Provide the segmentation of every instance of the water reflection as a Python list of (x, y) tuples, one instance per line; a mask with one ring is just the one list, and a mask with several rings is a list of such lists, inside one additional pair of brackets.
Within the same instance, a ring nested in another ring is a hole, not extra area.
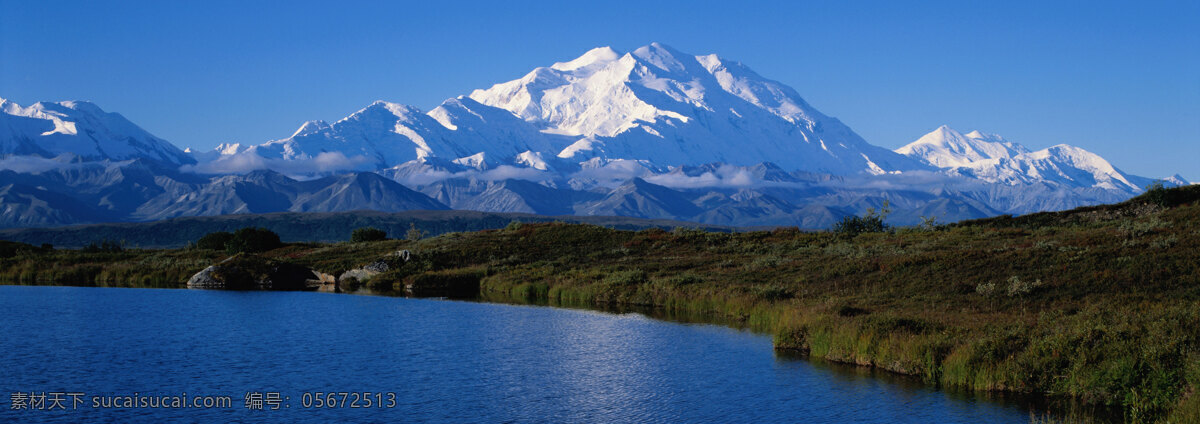
[[(872, 396), (883, 385), (900, 395), (898, 402), (917, 412), (938, 402), (937, 398), (942, 397), (956, 401), (941, 407), (950, 407), (945, 412), (957, 420), (972, 416), (982, 408), (1000, 407), (1022, 412), (1030, 422), (1032, 418), (1105, 423), (1124, 423), (1124, 412), (1121, 408), (1101, 405), (1088, 405), (1068, 397), (1055, 397), (1005, 392), (974, 391), (956, 388), (942, 388), (930, 386), (919, 377), (899, 374), (872, 367), (834, 362), (793, 351), (771, 349), (780, 368), (787, 370), (812, 369), (820, 371), (824, 377), (832, 380), (843, 393), (843, 397), (855, 398)], [(748, 331), (743, 322), (718, 316), (650, 307), (621, 305), (565, 304), (555, 303), (553, 307), (587, 311), (594, 311), (621, 316), (644, 316), (654, 319), (684, 324), (717, 325)], [(524, 302), (498, 297), (479, 301), (548, 307), (548, 302)], [(920, 413), (915, 412), (909, 417), (923, 417)]]
[[(1017, 401), (934, 390), (912, 379), (868, 369), (799, 358), (772, 349), (770, 337), (724, 326), (670, 323), (649, 316), (696, 322), (694, 316), (619, 309), (614, 312), (318, 293), (235, 292), (54, 287), (0, 287), (0, 326), (8, 332), (0, 342), (6, 361), (0, 361), (0, 385), (9, 390), (84, 390), (90, 393), (236, 393), (239, 407), (227, 410), (98, 410), (50, 414), (23, 413), (0, 407), (0, 421), (47, 422), (277, 421), (298, 422), (361, 421), (490, 422), (940, 422), (991, 423), (1029, 422), (1028, 407)], [(302, 392), (363, 391), (396, 393), (398, 405), (389, 409), (303, 409), (298, 402)], [(268, 412), (241, 409), (241, 394), (251, 390), (276, 390), (293, 397), (291, 409)]]

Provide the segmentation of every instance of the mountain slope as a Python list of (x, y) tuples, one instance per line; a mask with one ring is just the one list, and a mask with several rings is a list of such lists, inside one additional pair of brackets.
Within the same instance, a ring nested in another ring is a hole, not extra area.
[(615, 189), (604, 198), (599, 200), (578, 205), (575, 209), (576, 214), (585, 215), (625, 216), (655, 219), (687, 219), (702, 212), (700, 208), (693, 204), (680, 192), (658, 185), (647, 182), (640, 178), (635, 178)]
[(299, 212), (321, 212), (359, 210), (363, 209), (390, 212), (410, 210), (444, 210), (448, 207), (422, 194), (375, 173), (363, 172), (328, 177), (316, 180), (296, 183), (298, 195), (292, 201), (288, 211)]
[(72, 101), (53, 103), (36, 103), (28, 107), (22, 107), (14, 102), (0, 98), (0, 157), (12, 155), (25, 155), (51, 158), (66, 155), (88, 160), (123, 160), (140, 158), (178, 165), (194, 163), (194, 159), (170, 143), (147, 132), (118, 114), (106, 112), (90, 102)]
[[(292, 136), (253, 146), (229, 145), (219, 147), (212, 169), (219, 169), (222, 162), (232, 163), (248, 155), (309, 165), (309, 173), (345, 170), (376, 170), (434, 158), (450, 161), (472, 168), (485, 169), (501, 164), (519, 164), (543, 170), (547, 169), (545, 162), (537, 159), (541, 152), (555, 151), (567, 143), (562, 138), (544, 134), (505, 110), (483, 105), (468, 98), (462, 97), (448, 100), (427, 114), (412, 106), (378, 101), (332, 124), (321, 121), (311, 121), (304, 124)], [(296, 174), (306, 173), (304, 168), (279, 164), (277, 168)], [(265, 162), (256, 168), (271, 167)]]
[[(105, 220), (108, 215), (65, 194), (51, 191), (39, 187), (10, 183), (0, 187), (0, 227), (38, 227), (66, 225), (83, 222), (96, 222)], [(0, 176), (4, 176), (4, 171), (0, 171)]]

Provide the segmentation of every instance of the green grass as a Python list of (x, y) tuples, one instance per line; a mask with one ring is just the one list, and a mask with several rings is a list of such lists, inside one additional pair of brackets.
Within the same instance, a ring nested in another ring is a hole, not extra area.
[[(743, 233), (713, 233), (689, 229), (621, 231), (589, 225), (550, 223), (513, 225), (506, 229), (448, 234), (423, 240), (324, 244), (293, 244), (262, 254), (336, 275), (404, 248), (416, 253), (414, 260), (360, 283), (379, 291), (396, 291), (407, 285), (469, 280), (478, 282), (480, 299), (576, 307), (644, 307), (666, 316), (695, 317), (774, 334), (777, 347), (832, 361), (865, 365), (914, 376), (941, 387), (1040, 394), (1126, 408), (1129, 421), (1197, 422), (1200, 407), (1200, 231), (1200, 187), (1171, 190), (1153, 203), (1144, 199), (1071, 211), (973, 221), (932, 229), (909, 229), (853, 235), (784, 229)], [(132, 250), (116, 253), (89, 253), (16, 246), (0, 262), (0, 282), (27, 284), (78, 284), (177, 287), (198, 270), (225, 257), (221, 252), (198, 250)]]

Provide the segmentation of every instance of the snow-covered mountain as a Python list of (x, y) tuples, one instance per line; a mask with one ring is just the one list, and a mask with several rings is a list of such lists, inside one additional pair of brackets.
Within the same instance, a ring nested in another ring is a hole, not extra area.
[(0, 157), (11, 156), (31, 156), (50, 158), (66, 155), (85, 160), (121, 160), (141, 158), (177, 165), (195, 163), (193, 159), (174, 145), (147, 132), (118, 114), (106, 112), (90, 102), (70, 101), (51, 103), (35, 103), (27, 108), (0, 97)]
[(534, 70), (524, 77), (471, 93), (470, 97), (484, 104), (508, 110), (544, 132), (576, 137), (576, 141), (553, 155), (560, 158), (580, 161), (592, 158), (645, 160), (660, 166), (696, 165), (715, 162), (737, 165), (754, 165), (768, 158), (785, 169), (842, 174), (920, 169), (921, 165), (865, 141), (837, 119), (826, 116), (805, 102), (792, 88), (762, 77), (740, 63), (712, 55), (696, 56), (656, 43), (623, 54), (606, 47), (596, 48), (573, 60)]
[(270, 162), (244, 161), (249, 154), (263, 159), (305, 163), (317, 172), (344, 169), (377, 170), (427, 158), (440, 158), (476, 168), (487, 168), (490, 164), (515, 163), (546, 170), (545, 163), (539, 160), (541, 152), (553, 151), (563, 143), (559, 137), (543, 134), (509, 112), (480, 104), (466, 97), (448, 100), (427, 114), (412, 106), (378, 101), (332, 124), (321, 121), (308, 121), (289, 137), (252, 146), (224, 145), (218, 147), (214, 163), (201, 165), (201, 169), (222, 170), (221, 165), (242, 163), (269, 168)]
[[(1022, 145), (1008, 141), (997, 135), (981, 133), (977, 131), (962, 134), (946, 126), (942, 126), (896, 151), (942, 169), (949, 173), (957, 174), (990, 182), (1010, 185), (1048, 183), (1070, 188), (1094, 188), (1119, 191), (1129, 193), (1139, 193), (1153, 180), (1125, 173), (1100, 156), (1078, 147), (1062, 144), (1036, 151), (1031, 151)], [(1176, 181), (1173, 185), (1183, 185)]]
[(710, 55), (693, 56), (656, 43), (623, 54), (606, 47), (594, 49), (573, 60), (535, 69), (524, 77), (450, 99), (426, 114), (414, 107), (379, 101), (333, 124), (317, 121), (307, 122), (290, 137), (252, 146), (224, 145), (203, 159), (216, 158), (215, 163), (200, 170), (233, 170), (229, 165), (271, 167), (273, 160), (307, 162), (310, 169), (321, 171), (335, 165), (361, 170), (376, 170), (434, 157), (478, 169), (507, 165), (544, 170), (575, 170), (591, 161), (634, 160), (661, 168), (719, 162), (734, 165), (754, 165), (768, 159), (786, 169), (836, 174), (881, 173), (928, 168), (924, 164), (868, 143), (844, 124), (807, 104), (792, 88), (762, 77), (740, 63)]
[(991, 159), (1010, 158), (1030, 151), (1022, 145), (1010, 142), (995, 134), (985, 134), (978, 131), (962, 134), (944, 125), (914, 141), (896, 150), (897, 153), (913, 157), (939, 168), (947, 168), (964, 167), (976, 162)]
[[(1154, 180), (1125, 173), (1094, 153), (1065, 144), (1035, 151), (991, 133), (961, 133), (944, 126), (895, 151), (869, 144), (841, 122), (814, 109), (791, 88), (760, 76), (740, 63), (712, 55), (694, 56), (657, 43), (623, 53), (603, 46), (577, 58), (536, 69), (521, 78), (452, 98), (428, 112), (400, 104), (378, 101), (336, 122), (308, 121), (289, 136), (256, 144), (225, 144), (210, 152), (182, 151), (123, 118), (85, 102), (39, 103), (26, 108), (0, 98), (0, 227), (43, 226), (112, 221), (143, 221), (185, 216), (292, 211), (455, 209), (559, 215), (614, 215), (685, 220), (724, 225), (794, 225), (809, 229), (827, 228), (842, 217), (890, 203), (894, 224), (917, 224), (926, 216), (946, 222), (1004, 214), (1020, 214), (1126, 200)], [(1168, 185), (1191, 184), (1178, 175), (1162, 180)]]

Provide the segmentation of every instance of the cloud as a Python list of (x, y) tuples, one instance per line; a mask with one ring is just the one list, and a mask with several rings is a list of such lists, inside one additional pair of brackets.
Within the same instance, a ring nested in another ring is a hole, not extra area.
[(447, 170), (428, 167), (412, 174), (391, 177), (402, 184), (418, 186), (430, 184), (449, 179), (473, 179), (487, 181), (491, 181), (515, 179), (536, 182), (548, 181), (555, 178), (555, 174), (531, 168), (506, 165), (501, 165), (491, 169), (483, 170), (469, 169), (453, 172)]
[(393, 176), (391, 178), (407, 186), (418, 186), (430, 184), (440, 181), (453, 178), (464, 173), (454, 173), (443, 170), (429, 170), (429, 171), (418, 173), (411, 175), (400, 177)]
[[(928, 171), (908, 171), (900, 174), (858, 175), (827, 179), (801, 177), (802, 181), (771, 181), (758, 178), (752, 168), (725, 164), (696, 173), (700, 170), (685, 173), (678, 169), (668, 173), (637, 160), (612, 160), (598, 166), (587, 166), (565, 177), (585, 186), (615, 188), (635, 178), (642, 178), (651, 183), (675, 189), (682, 189), (805, 188), (817, 186), (842, 190), (921, 191), (939, 193), (945, 190), (962, 191), (973, 191), (985, 189), (986, 184), (974, 179)], [(347, 171), (373, 171), (373, 162), (363, 156), (348, 157), (339, 152), (326, 152), (311, 158), (289, 160), (263, 157), (250, 150), (235, 154), (221, 156), (214, 160), (181, 167), (181, 171), (208, 175), (231, 174), (244, 174), (255, 170), (268, 169), (301, 179)], [(481, 170), (447, 164), (444, 168), (425, 164), (415, 164), (411, 174), (401, 176), (391, 175), (396, 181), (412, 186), (422, 186), (449, 179), (472, 179), (484, 181), (494, 181), (516, 179), (541, 183), (556, 180), (561, 175), (524, 166), (501, 165), (491, 169)], [(42, 158), (22, 159), (7, 158), (0, 161), (0, 169), (18, 169), (22, 172), (35, 172), (65, 165), (60, 162)]]
[(503, 165), (490, 169), (479, 173), (479, 178), (485, 180), (501, 180), (514, 179), (527, 180), (535, 182), (550, 180), (554, 177), (548, 172), (542, 171), (532, 168), (516, 167), (508, 165)]
[(698, 175), (689, 175), (679, 172), (667, 173), (644, 177), (648, 182), (672, 188), (701, 188), (720, 187), (739, 188), (758, 187), (771, 185), (792, 184), (772, 181), (766, 181), (758, 179), (750, 172), (744, 168), (730, 165), (722, 165), (714, 171), (708, 171)]
[(323, 152), (312, 158), (286, 160), (265, 158), (250, 151), (221, 156), (214, 160), (193, 165), (186, 165), (179, 168), (183, 172), (202, 174), (244, 174), (252, 171), (268, 169), (288, 175), (307, 176), (332, 173), (342, 171), (369, 170), (371, 161), (364, 156), (348, 157), (339, 152)]
[(27, 173), (34, 174), (65, 167), (76, 166), (70, 163), (36, 156), (8, 156), (0, 160), (0, 170), (9, 170), (20, 173)]
[(838, 188), (889, 190), (907, 190), (937, 192), (944, 190), (955, 190), (959, 191), (982, 190), (989, 186), (994, 184), (962, 176), (930, 171), (906, 171), (899, 174), (888, 174), (865, 176), (850, 176), (839, 182), (822, 183), (821, 185)]
[(639, 161), (631, 160), (613, 160), (601, 166), (593, 167), (587, 167), (569, 176), (570, 179), (588, 182), (602, 187), (614, 188), (636, 177), (647, 178), (657, 174), (645, 164)]

